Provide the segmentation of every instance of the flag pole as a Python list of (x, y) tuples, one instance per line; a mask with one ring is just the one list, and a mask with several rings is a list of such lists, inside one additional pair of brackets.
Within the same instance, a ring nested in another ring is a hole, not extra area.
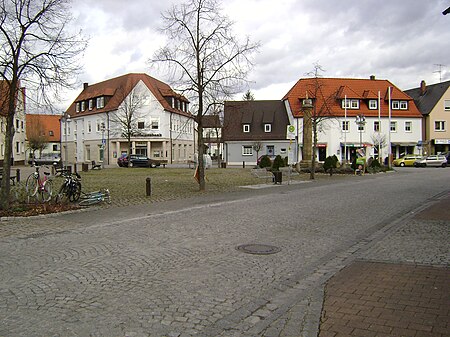
[(345, 163), (347, 163), (347, 131), (348, 133), (347, 124), (347, 95), (345, 95), (344, 106), (345, 117), (344, 118), (344, 127), (345, 125), (344, 134), (344, 153)]

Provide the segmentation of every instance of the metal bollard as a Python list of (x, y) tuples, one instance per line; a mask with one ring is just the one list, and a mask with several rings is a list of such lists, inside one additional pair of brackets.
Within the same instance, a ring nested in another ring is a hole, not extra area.
[(16, 181), (19, 182), (20, 182), (20, 169), (16, 169)]
[(243, 168), (245, 168), (245, 161), (243, 161)]
[(151, 177), (147, 177), (146, 180), (146, 196), (151, 196)]

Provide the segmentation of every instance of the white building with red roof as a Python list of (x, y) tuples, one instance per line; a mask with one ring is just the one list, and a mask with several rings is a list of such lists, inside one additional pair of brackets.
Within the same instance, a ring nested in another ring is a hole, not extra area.
[(121, 154), (129, 153), (128, 140), (124, 133), (123, 122), (125, 110), (132, 111), (131, 123), (133, 131), (131, 153), (143, 155), (153, 159), (166, 160), (170, 163), (181, 163), (193, 159), (195, 147), (194, 117), (189, 111), (189, 103), (188, 99), (177, 93), (168, 85), (146, 74), (131, 73), (91, 85), (85, 83), (83, 90), (67, 110), (65, 114), (67, 121), (62, 123), (61, 129), (63, 148), (63, 158), (67, 145), (68, 163), (88, 163), (92, 161), (101, 162), (107, 165), (113, 165)]

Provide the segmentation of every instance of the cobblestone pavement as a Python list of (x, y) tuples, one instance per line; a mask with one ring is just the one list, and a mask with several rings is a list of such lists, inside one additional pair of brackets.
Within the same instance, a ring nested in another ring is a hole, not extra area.
[[(436, 170), (428, 177), (427, 169), (396, 174), (346, 178), (333, 181), (285, 186), (218, 195), (139, 206), (118, 207), (29, 219), (13, 219), (0, 223), (0, 336), (227, 336), (318, 336), (326, 282), (335, 274), (359, 260), (423, 261), (448, 267), (448, 220), (423, 220), (413, 212), (440, 201), (450, 189), (447, 170)], [(282, 248), (279, 253), (268, 255), (245, 254), (235, 248), (240, 245), (252, 243), (269, 244)], [(426, 221), (428, 245), (423, 245), (422, 221)]]

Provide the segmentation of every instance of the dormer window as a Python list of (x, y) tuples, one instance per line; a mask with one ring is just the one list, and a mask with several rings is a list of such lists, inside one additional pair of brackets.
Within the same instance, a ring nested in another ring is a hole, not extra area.
[(407, 101), (400, 101), (400, 110), (407, 110), (408, 108), (408, 106)]
[(342, 102), (342, 108), (345, 109), (345, 108), (350, 109), (359, 109), (359, 100), (357, 99), (343, 99)]
[(391, 106), (393, 110), (407, 110), (408, 108), (408, 102), (406, 101), (400, 101), (396, 100), (391, 102)]
[(102, 97), (98, 97), (96, 101), (96, 108), (99, 109), (103, 108), (105, 104), (104, 103), (104, 96), (100, 96)]
[(81, 104), (81, 111), (85, 111), (85, 107), (86, 109), (85, 105), (85, 101), (82, 101)]
[(378, 108), (378, 104), (377, 100), (369, 100), (369, 109), (374, 110)]
[(243, 124), (243, 132), (245, 133), (249, 133), (250, 131), (250, 124)]
[(271, 124), (267, 123), (268, 124), (264, 124), (264, 130), (266, 133), (270, 133), (271, 131)]
[(76, 112), (80, 112), (80, 102), (77, 102), (76, 105)]
[(90, 99), (88, 105), (88, 109), (91, 110), (93, 109), (93, 99)]

